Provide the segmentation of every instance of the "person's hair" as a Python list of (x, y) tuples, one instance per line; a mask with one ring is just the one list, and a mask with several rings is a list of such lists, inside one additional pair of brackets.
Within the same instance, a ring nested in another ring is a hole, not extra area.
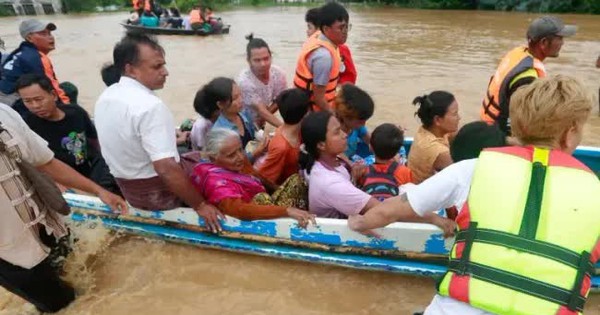
[(507, 145), (506, 136), (496, 124), (490, 125), (482, 121), (476, 121), (464, 125), (458, 132), (450, 146), (450, 153), (453, 161), (458, 162), (463, 160), (477, 158), (483, 149), (495, 147), (502, 147)]
[(346, 9), (340, 4), (336, 2), (332, 1), (322, 6), (319, 10), (319, 27), (323, 32), (323, 27), (326, 26), (330, 27), (337, 21), (342, 21), (349, 22), (349, 15)]
[(107, 87), (119, 82), (121, 75), (121, 74), (114, 64), (110, 63), (107, 63), (102, 66), (100, 73), (101, 71), (101, 76), (103, 81)]
[(390, 123), (384, 123), (375, 128), (371, 135), (370, 144), (373, 150), (374, 154), (377, 158), (386, 160), (391, 159), (398, 153), (404, 142), (404, 131), (395, 125)]
[(180, 11), (176, 8), (174, 7), (172, 7), (170, 8), (171, 14), (174, 17), (181, 17)]
[(374, 110), (374, 102), (370, 95), (365, 91), (352, 84), (343, 84), (335, 98), (335, 104), (336, 112), (341, 119), (352, 119), (367, 120), (372, 117)]
[(210, 6), (206, 6), (204, 9), (205, 11), (208, 10), (213, 11), (211, 7)]
[(139, 50), (140, 45), (146, 45), (153, 49), (158, 51), (164, 55), (164, 50), (163, 48), (154, 37), (138, 32), (130, 31), (116, 44), (113, 50), (113, 57), (114, 65), (121, 74), (124, 74), (125, 70), (127, 64), (136, 65), (139, 61)]
[(275, 103), (278, 104), (280, 114), (282, 117), (285, 124), (292, 125), (300, 123), (308, 111), (310, 106), (310, 97), (305, 91), (297, 88), (293, 88), (282, 91), (278, 96)]
[(251, 56), (251, 50), (254, 49), (267, 48), (269, 55), (271, 55), (271, 51), (268, 45), (263, 39), (259, 38), (255, 38), (253, 33), (249, 33), (251, 34), (245, 36), (245, 37), (248, 41), (246, 48), (247, 59), (249, 60)]
[(226, 139), (232, 137), (239, 138), (239, 135), (234, 131), (230, 129), (222, 128), (213, 128), (207, 133), (206, 143), (204, 147), (204, 153), (210, 157), (214, 157), (218, 155)]
[(299, 159), (300, 168), (305, 170), (309, 174), (315, 162), (319, 158), (320, 152), (319, 154), (318, 143), (326, 141), (328, 123), (331, 117), (335, 117), (328, 111), (321, 111), (319, 112), (312, 112), (302, 121), (301, 128), (301, 137), (304, 144), (304, 150), (307, 152), (301, 152)]
[(15, 90), (18, 92), (20, 89), (28, 87), (36, 84), (40, 86), (41, 89), (49, 93), (51, 93), (55, 91), (50, 80), (44, 75), (33, 73), (28, 73), (30, 74), (25, 74), (19, 77), (16, 82), (15, 86)]
[(320, 8), (316, 7), (308, 10), (305, 15), (305, 22), (310, 23), (311, 23), (317, 28), (321, 27), (320, 26), (320, 15), (319, 17), (320, 12)]
[(592, 101), (584, 85), (573, 77), (559, 75), (536, 80), (529, 85), (518, 89), (513, 95), (510, 100), (509, 112), (511, 121), (512, 134), (518, 138), (524, 145), (543, 145), (556, 147), (562, 136), (567, 130), (575, 125), (584, 123), (590, 115), (592, 107)]
[(213, 115), (214, 112), (220, 110), (217, 104), (219, 101), (224, 102), (228, 102), (232, 101), (232, 90), (235, 83), (232, 79), (224, 77), (217, 77), (204, 86), (199, 90), (197, 92), (195, 96), (193, 105), (196, 112), (206, 119), (210, 119)]
[(78, 97), (79, 91), (77, 87), (73, 83), (68, 81), (64, 81), (59, 84), (59, 88), (63, 90), (63, 91), (69, 99), (70, 103), (73, 104), (77, 104), (78, 102)]
[(448, 111), (448, 109), (455, 100), (455, 96), (449, 92), (443, 91), (435, 91), (430, 94), (416, 97), (413, 101), (413, 105), (419, 106), (416, 114), (420, 119), (424, 127), (427, 128), (433, 126), (435, 116), (444, 117)]

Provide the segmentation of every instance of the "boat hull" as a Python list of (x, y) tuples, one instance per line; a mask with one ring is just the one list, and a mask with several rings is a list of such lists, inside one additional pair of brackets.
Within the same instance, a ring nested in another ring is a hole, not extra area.
[(142, 32), (147, 34), (156, 35), (171, 35), (194, 36), (204, 36), (225, 34), (229, 34), (230, 25), (224, 25), (222, 29), (218, 31), (212, 32), (208, 32), (201, 30), (194, 30), (178, 29), (158, 27), (145, 27), (137, 25), (126, 24), (122, 23), (122, 26), (129, 31), (135, 31)]

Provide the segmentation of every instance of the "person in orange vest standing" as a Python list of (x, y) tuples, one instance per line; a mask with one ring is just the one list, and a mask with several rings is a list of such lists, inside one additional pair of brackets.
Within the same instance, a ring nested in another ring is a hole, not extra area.
[[(353, 61), (351, 52), (349, 48), (346, 44), (343, 44), (338, 46), (339, 51), (341, 59), (345, 69), (345, 71), (341, 72), (338, 84), (349, 83), (356, 84), (357, 77), (357, 73), (356, 68)], [(316, 7), (317, 8), (312, 8), (307, 11), (305, 17), (305, 21), (307, 24), (307, 36), (310, 37), (318, 32), (320, 23), (319, 12), (320, 8)]]
[(344, 69), (340, 56), (338, 46), (343, 44), (347, 41), (348, 32), (350, 28), (348, 12), (343, 6), (335, 2), (331, 2), (322, 6), (320, 10), (320, 29), (321, 33), (310, 36), (303, 46), (297, 62), (296, 71), (294, 79), (294, 85), (298, 88), (302, 89), (310, 93), (313, 106), (313, 110), (327, 110), (332, 111), (340, 74)]
[(483, 102), (480, 114), (481, 119), (489, 124), (497, 123), (503, 132), (510, 136), (511, 132), (509, 114), (509, 103), (511, 95), (519, 88), (532, 82), (536, 79), (546, 77), (546, 72), (543, 62), (547, 57), (557, 58), (563, 45), (563, 38), (575, 35), (577, 27), (573, 25), (565, 25), (560, 18), (552, 16), (544, 16), (536, 19), (529, 26), (527, 33), (528, 46), (515, 48), (503, 57), (495, 73), (491, 78)]

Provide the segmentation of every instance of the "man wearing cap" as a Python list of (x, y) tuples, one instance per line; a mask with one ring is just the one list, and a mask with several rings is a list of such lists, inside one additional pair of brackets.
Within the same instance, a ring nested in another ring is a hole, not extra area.
[(46, 23), (33, 19), (22, 21), (19, 27), (20, 34), (24, 40), (16, 50), (12, 52), (2, 64), (2, 68), (0, 82), (0, 99), (3, 103), (12, 105), (14, 109), (23, 115), (28, 112), (20, 100), (18, 95), (15, 90), (15, 85), (18, 78), (24, 74), (33, 73), (44, 75), (49, 78), (60, 100), (64, 104), (69, 104), (70, 100), (63, 90), (59, 87), (59, 83), (54, 72), (52, 64), (48, 56), (49, 52), (55, 49), (55, 40), (51, 32), (56, 30), (56, 25), (52, 23)]
[(559, 18), (552, 16), (544, 16), (534, 20), (530, 25), (527, 32), (528, 47), (521, 46), (512, 50), (503, 57), (495, 73), (490, 80), (483, 102), (480, 115), (482, 120), (490, 124), (497, 123), (502, 131), (510, 135), (509, 101), (512, 94), (519, 88), (532, 82), (537, 78), (542, 78), (546, 76), (546, 72), (543, 62), (547, 57), (558, 57), (563, 43), (563, 37), (569, 37), (576, 33), (577, 27), (572, 25), (565, 25)]

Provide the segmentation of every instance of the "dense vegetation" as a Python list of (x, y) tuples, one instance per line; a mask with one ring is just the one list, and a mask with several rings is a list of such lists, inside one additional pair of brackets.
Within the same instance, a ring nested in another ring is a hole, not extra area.
[[(447, 9), (488, 10), (515, 11), (544, 12), (567, 13), (587, 13), (600, 14), (600, 0), (343, 0), (343, 2), (349, 2), (366, 4), (391, 5), (405, 7), (429, 9)], [(236, 5), (265, 5), (274, 4), (276, 0), (200, 0), (201, 3), (214, 7), (221, 8)], [(189, 9), (193, 5), (199, 2), (197, 0), (177, 0), (178, 6), (185, 10)], [(310, 5), (311, 0), (308, 0)]]
[[(518, 11), (541, 12), (570, 13), (585, 13), (600, 14), (600, 0), (341, 0), (345, 2), (359, 3), (367, 5), (390, 5), (404, 7), (431, 9), (450, 9), (483, 10)], [(194, 4), (201, 3), (221, 10), (227, 8), (243, 5), (262, 6), (277, 5), (276, 0), (156, 0), (163, 8), (175, 4), (185, 12), (191, 8)], [(105, 7), (113, 5), (125, 8), (131, 7), (131, 0), (62, 0), (63, 6), (70, 12), (86, 12), (95, 11), (97, 7)], [(308, 5), (322, 1), (308, 0), (309, 3), (290, 3), (295, 0), (283, 0), (287, 5), (291, 4)], [(6, 15), (11, 12), (3, 12), (2, 9), (9, 9), (3, 6), (0, 10), (0, 15)]]

